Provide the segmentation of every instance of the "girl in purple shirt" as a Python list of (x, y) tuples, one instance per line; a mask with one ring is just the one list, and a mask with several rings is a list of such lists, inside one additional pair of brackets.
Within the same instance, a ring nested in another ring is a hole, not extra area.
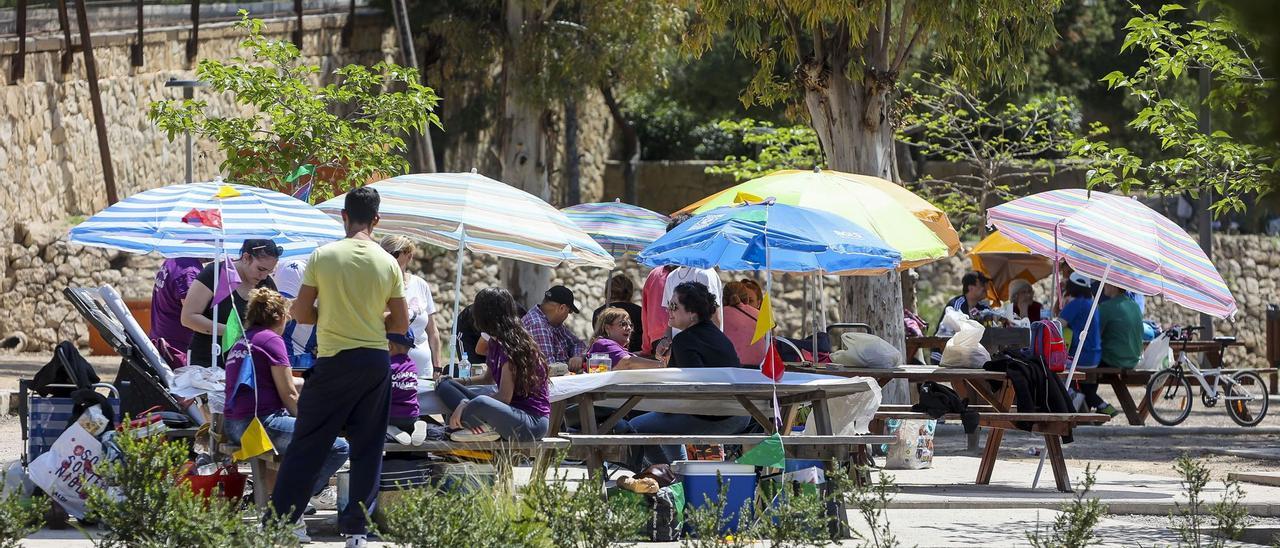
[[(546, 435), (549, 427), (550, 406), (548, 392), (549, 383), (547, 363), (532, 338), (522, 325), (511, 294), (501, 288), (487, 288), (479, 292), (472, 307), (474, 323), (480, 331), (491, 334), (486, 355), (487, 371), (484, 376), (458, 380), (442, 376), (435, 391), (450, 410), (449, 426), (458, 429), (450, 435), (454, 441), (494, 441), (500, 438), (513, 441), (535, 441)], [(469, 388), (493, 382), (497, 387)]]
[(388, 333), (391, 375), (391, 394), (389, 412), (388, 436), (403, 445), (420, 446), (426, 441), (428, 426), (426, 422), (419, 419), (420, 413), (417, 387), (418, 379), (418, 366), (408, 352), (416, 346), (413, 331), (402, 334)]
[(626, 346), (630, 338), (634, 327), (629, 313), (622, 308), (610, 307), (602, 311), (597, 318), (591, 346), (587, 354), (605, 353), (610, 356), (612, 369), (617, 370), (660, 368), (664, 367), (663, 362), (642, 358), (627, 350)]

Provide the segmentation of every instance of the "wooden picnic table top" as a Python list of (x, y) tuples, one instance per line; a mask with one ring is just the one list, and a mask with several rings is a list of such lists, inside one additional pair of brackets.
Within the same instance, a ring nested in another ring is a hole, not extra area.
[(800, 372), (833, 375), (844, 377), (869, 377), (878, 381), (886, 379), (904, 379), (910, 382), (922, 382), (926, 381), (943, 382), (981, 380), (1003, 381), (1006, 377), (1006, 373), (981, 369), (953, 368), (924, 365), (903, 365), (892, 368), (873, 368), (840, 366), (828, 367), (829, 363), (816, 366), (796, 364), (787, 364), (787, 370)]
[(770, 399), (775, 393), (780, 401), (797, 399), (812, 400), (823, 400), (870, 391), (870, 383), (796, 384), (741, 383), (709, 383), (653, 382), (649, 383), (624, 383), (608, 385), (587, 392), (594, 400), (638, 397), (645, 398), (695, 400), (734, 400), (741, 397), (755, 400)]

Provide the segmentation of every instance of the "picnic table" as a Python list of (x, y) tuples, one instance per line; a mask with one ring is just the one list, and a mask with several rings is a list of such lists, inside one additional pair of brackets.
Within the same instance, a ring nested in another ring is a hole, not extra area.
[[(1006, 347), (1027, 347), (1030, 343), (1030, 328), (1001, 328), (993, 327), (985, 329), (981, 343), (984, 347), (993, 352)], [(917, 354), (920, 350), (936, 351), (941, 352), (952, 337), (933, 335), (920, 337), (907, 337), (905, 341), (906, 357), (909, 359)]]
[[(1015, 396), (1012, 384), (1005, 373), (980, 369), (950, 368), (933, 366), (905, 365), (892, 368), (817, 368), (806, 365), (794, 364), (787, 367), (798, 372), (820, 371), (831, 375), (872, 378), (883, 386), (892, 380), (901, 379), (913, 383), (929, 381), (950, 383), (963, 397), (966, 392), (980, 398), (985, 405), (970, 397), (971, 408), (980, 412), (980, 426), (988, 427), (989, 431), (975, 483), (982, 485), (989, 484), (1006, 429), (1013, 428), (1019, 423), (1034, 425), (1033, 431), (1044, 434), (1047, 456), (1053, 470), (1057, 487), (1060, 491), (1069, 492), (1071, 488), (1062, 451), (1061, 437), (1077, 424), (1094, 424), (1108, 421), (1106, 415), (1087, 413), (1032, 413), (1012, 411)], [(914, 412), (907, 406), (881, 406), (876, 419), (917, 419), (930, 418), (922, 413)], [(1083, 372), (1078, 371), (1072, 378), (1079, 379), (1084, 378)], [(959, 416), (947, 416), (948, 420)], [(995, 388), (990, 381), (997, 383)]]

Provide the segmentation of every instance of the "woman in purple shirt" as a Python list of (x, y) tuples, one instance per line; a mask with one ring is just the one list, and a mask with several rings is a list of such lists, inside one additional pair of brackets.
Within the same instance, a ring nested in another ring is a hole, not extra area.
[[(226, 356), (226, 377), (225, 438), (237, 443), (255, 415), (260, 420), (277, 451), (283, 455), (292, 440), (297, 412), (298, 390), (295, 385), (290, 366), (289, 354), (281, 334), (288, 319), (288, 300), (270, 288), (259, 288), (252, 291), (245, 312), (248, 329)], [(327, 486), (328, 480), (346, 461), (350, 452), (348, 442), (339, 436), (333, 444), (312, 494), (317, 494)], [(247, 361), (253, 367), (256, 390), (245, 388), (236, 393), (240, 372)], [(266, 479), (267, 489), (274, 487), (275, 474), (271, 471)]]
[[(546, 435), (549, 427), (550, 404), (548, 394), (549, 381), (547, 363), (532, 338), (522, 325), (511, 293), (501, 288), (487, 288), (479, 292), (472, 307), (474, 324), (482, 332), (490, 334), (486, 356), (487, 371), (484, 376), (467, 379), (441, 378), (435, 389), (437, 394), (450, 410), (449, 426), (456, 429), (451, 436), (454, 441), (494, 441), (500, 438), (513, 441), (535, 441)], [(472, 389), (469, 385), (484, 385), (491, 383), (497, 386)]]
[(593, 354), (602, 353), (610, 356), (612, 369), (618, 370), (660, 368), (665, 367), (663, 363), (659, 361), (642, 358), (627, 350), (627, 345), (632, 334), (633, 328), (632, 320), (629, 312), (621, 308), (611, 307), (605, 309), (598, 315), (590, 349), (587, 354)]

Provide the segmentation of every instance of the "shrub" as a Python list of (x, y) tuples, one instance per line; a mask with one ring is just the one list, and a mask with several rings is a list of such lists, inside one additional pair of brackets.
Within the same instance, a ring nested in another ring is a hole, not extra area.
[(1086, 466), (1084, 478), (1077, 487), (1076, 495), (1072, 501), (1064, 505), (1051, 528), (1043, 532), (1038, 522), (1035, 531), (1026, 533), (1027, 539), (1034, 548), (1083, 548), (1095, 542), (1094, 528), (1107, 510), (1098, 498), (1087, 498), (1095, 482), (1097, 467)]
[[(1176, 513), (1171, 515), (1172, 527), (1180, 536), (1179, 546), (1209, 547), (1218, 548), (1226, 545), (1229, 540), (1237, 539), (1251, 520), (1242, 502), (1245, 493), (1237, 481), (1230, 479), (1224, 481), (1224, 492), (1221, 501), (1207, 505), (1202, 497), (1203, 491), (1211, 479), (1207, 465), (1183, 453), (1176, 461), (1175, 468), (1180, 474), (1184, 494), (1187, 498), (1187, 504), (1176, 503)], [(1205, 530), (1212, 520), (1212, 530)]]
[(290, 546), (298, 544), (289, 524), (272, 518), (259, 525), (256, 516), (248, 516), (240, 510), (239, 502), (215, 497), (208, 500), (192, 491), (189, 484), (179, 477), (181, 465), (187, 460), (188, 449), (182, 441), (167, 441), (161, 436), (135, 437), (131, 431), (126, 430), (116, 437), (121, 454), (120, 461), (109, 461), (100, 468), (107, 487), (89, 489), (88, 517), (100, 523), (106, 530), (98, 545), (109, 547), (233, 546), (240, 547)]
[(647, 517), (644, 509), (630, 503), (622, 497), (603, 498), (603, 480), (596, 474), (580, 483), (577, 489), (571, 490), (564, 478), (555, 478), (551, 481), (532, 482), (524, 492), (523, 502), (530, 511), (530, 518), (545, 527), (553, 545), (559, 548), (591, 548), (602, 546), (626, 545), (637, 540)]
[[(24, 499), (18, 489), (5, 493), (0, 494), (0, 548), (16, 548), (21, 546), (21, 540), (27, 536), (43, 528), (44, 516), (50, 505), (49, 500), (43, 496), (38, 496)], [(0, 485), (3, 485), (3, 474), (0, 474)]]
[(379, 534), (395, 544), (417, 548), (452, 546), (471, 548), (504, 548), (516, 546), (551, 546), (546, 529), (527, 515), (513, 497), (503, 492), (474, 492), (463, 490), (446, 490), (431, 487), (401, 491), (395, 500), (382, 506), (383, 524), (378, 529)]

